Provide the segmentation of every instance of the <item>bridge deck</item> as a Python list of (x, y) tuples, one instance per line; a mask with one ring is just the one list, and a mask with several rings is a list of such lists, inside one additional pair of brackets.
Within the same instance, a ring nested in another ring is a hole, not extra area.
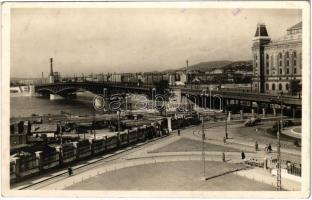
[[(154, 86), (152, 85), (143, 85), (139, 86), (135, 84), (120, 83), (104, 82), (71, 82), (67, 83), (59, 83), (36, 85), (34, 90), (39, 93), (44, 90), (49, 91), (56, 94), (67, 89), (82, 89), (92, 91), (96, 93), (102, 93), (104, 88), (111, 89), (119, 89), (125, 91), (123, 92), (129, 91), (133, 91), (146, 93), (150, 93), (150, 92)], [(241, 90), (243, 91), (238, 91), (234, 89), (229, 91), (229, 89), (225, 90), (221, 89), (222, 90), (212, 90), (211, 92), (207, 91), (207, 95), (219, 96), (223, 98), (247, 101), (270, 103), (273, 101), (283, 100), (283, 104), (301, 106), (303, 100), (296, 96), (288, 96), (284, 95), (280, 100), (277, 95), (271, 94), (257, 93)], [(192, 89), (184, 87), (169, 87), (173, 90), (180, 89), (183, 96), (187, 94), (192, 95), (201, 95), (203, 90), (199, 88)]]

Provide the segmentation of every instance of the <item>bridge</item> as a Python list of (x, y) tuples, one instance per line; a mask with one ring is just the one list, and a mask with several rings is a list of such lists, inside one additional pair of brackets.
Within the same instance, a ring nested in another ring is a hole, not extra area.
[(144, 94), (148, 95), (151, 94), (152, 88), (153, 87), (147, 86), (139, 86), (131, 84), (125, 84), (110, 82), (59, 82), (61, 83), (57, 83), (45, 84), (35, 85), (35, 92), (44, 95), (55, 94), (53, 95), (67, 96), (71, 94), (73, 94), (79, 91), (88, 91), (93, 93), (94, 94), (103, 94), (105, 89), (106, 90), (106, 94), (109, 95), (117, 93), (133, 93)]
[[(151, 97), (154, 86), (152, 85), (140, 85), (127, 83), (105, 82), (59, 82), (61, 83), (43, 84), (39, 85), (35, 85), (35, 92), (45, 95), (53, 94), (56, 95), (65, 96), (76, 93), (78, 91), (89, 91), (95, 94), (103, 94), (105, 89), (108, 96), (118, 93), (129, 93), (144, 94)], [(295, 107), (301, 107), (302, 103), (300, 98), (297, 96), (291, 96), (283, 95), (281, 99), (278, 95), (271, 94), (257, 93), (248, 91), (242, 91), (227, 89), (228, 90), (222, 89), (218, 90), (206, 91), (203, 98), (209, 98), (211, 99), (210, 95), (213, 97), (223, 98), (222, 99), (225, 105), (230, 103), (232, 101), (240, 103), (242, 101), (248, 102), (252, 105), (254, 101), (258, 104), (275, 104), (272, 102), (282, 101), (283, 105)], [(186, 97), (190, 99), (195, 96), (201, 101), (203, 94), (203, 89), (197, 88), (190, 89), (182, 86), (178, 87), (176, 86), (172, 87), (168, 87), (172, 90), (179, 91), (181, 95)]]

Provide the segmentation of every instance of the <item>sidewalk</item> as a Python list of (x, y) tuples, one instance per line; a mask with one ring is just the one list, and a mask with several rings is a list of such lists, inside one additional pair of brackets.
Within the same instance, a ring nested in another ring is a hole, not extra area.
[[(233, 173), (240, 176), (241, 176), (264, 183), (269, 184), (273, 186), (276, 186), (276, 176), (271, 175), (269, 172), (264, 171), (264, 169), (260, 168), (255, 168), (251, 169), (247, 169), (235, 172)], [(301, 183), (284, 178), (283, 177), (281, 181), (282, 183), (282, 189), (292, 191), (300, 191), (301, 189)]]

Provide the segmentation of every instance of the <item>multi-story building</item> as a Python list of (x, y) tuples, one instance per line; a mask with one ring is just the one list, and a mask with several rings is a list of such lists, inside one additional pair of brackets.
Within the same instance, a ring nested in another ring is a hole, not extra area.
[(301, 92), (301, 82), (302, 60), (302, 22), (301, 22), (287, 29), (287, 34), (281, 38), (273, 41), (269, 36), (265, 24), (258, 24), (254, 39), (253, 40), (252, 50), (253, 58), (253, 90), (262, 93), (271, 93), (276, 94), (281, 92), (285, 94), (291, 94), (296, 95)]

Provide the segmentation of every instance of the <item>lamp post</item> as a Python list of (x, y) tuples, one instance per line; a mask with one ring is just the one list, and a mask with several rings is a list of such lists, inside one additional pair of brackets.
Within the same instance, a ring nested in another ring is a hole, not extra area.
[(156, 89), (157, 88), (152, 88), (152, 108), (153, 110), (156, 106), (155, 103)]
[(228, 139), (227, 125), (227, 123), (228, 113), (226, 109), (225, 114), (225, 138)]
[(282, 93), (279, 93), (278, 97), (276, 98), (279, 100), (271, 100), (271, 102), (275, 103), (280, 104), (281, 111), (280, 116), (281, 117), (277, 118), (277, 153), (277, 180), (276, 190), (280, 191), (281, 189), (281, 159), (280, 142), (280, 137), (282, 126), (283, 121), (282, 120), (283, 114), (283, 110), (282, 105), (283, 107)]
[(120, 135), (120, 116), (121, 112), (119, 109), (117, 112), (117, 132), (118, 130), (117, 135), (118, 141), (121, 141), (119, 140), (120, 138), (119, 139)]
[(202, 114), (202, 120), (201, 118), (202, 122), (202, 161), (203, 173), (202, 180), (206, 180), (205, 171), (205, 139), (204, 124), (204, 117)]
[(92, 127), (94, 136), (94, 140), (96, 140), (96, 136), (95, 125), (95, 110), (93, 110), (93, 118)]
[(202, 95), (202, 99), (203, 109), (204, 111), (206, 107), (206, 90), (204, 90), (206, 89), (202, 90), (201, 97)]

